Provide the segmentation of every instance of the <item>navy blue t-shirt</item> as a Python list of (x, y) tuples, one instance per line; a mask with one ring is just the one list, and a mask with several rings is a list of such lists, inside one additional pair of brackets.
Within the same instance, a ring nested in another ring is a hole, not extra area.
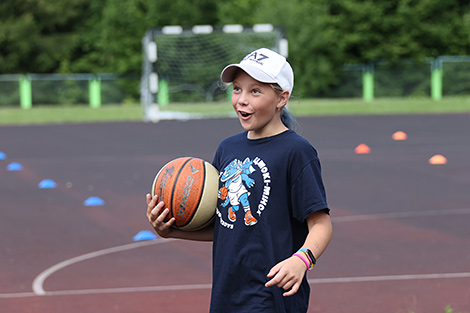
[(300, 289), (295, 295), (288, 297), (281, 296), (285, 291), (275, 286), (267, 288), (263, 285), (269, 280), (266, 275), (273, 266), (289, 257), (302, 246), (307, 236), (308, 230), (305, 219), (314, 212), (321, 210), (329, 211), (321, 175), (320, 163), (316, 151), (311, 144), (293, 131), (289, 130), (275, 136), (253, 140), (247, 139), (247, 131), (226, 139), (219, 145), (212, 164), (219, 170), (219, 196), (214, 234), (213, 253), (213, 280), (211, 306), (211, 313), (232, 312), (296, 312), (307, 312), (310, 288), (305, 277)]

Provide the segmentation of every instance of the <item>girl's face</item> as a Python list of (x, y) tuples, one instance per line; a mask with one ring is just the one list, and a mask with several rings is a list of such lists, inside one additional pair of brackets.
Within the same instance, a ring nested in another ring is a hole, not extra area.
[(257, 139), (272, 136), (281, 133), (287, 129), (282, 122), (280, 116), (281, 108), (287, 103), (289, 92), (284, 90), (281, 94), (276, 93), (272, 87), (268, 84), (257, 81), (240, 69), (233, 80), (233, 90), (231, 99), (232, 105), (236, 112), (243, 128), (248, 131), (248, 139)]

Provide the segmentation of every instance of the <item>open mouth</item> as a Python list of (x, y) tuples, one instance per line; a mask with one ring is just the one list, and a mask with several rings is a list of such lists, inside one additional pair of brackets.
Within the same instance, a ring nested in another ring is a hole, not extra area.
[(243, 117), (248, 117), (252, 115), (252, 113), (242, 112), (244, 111), (239, 111), (239, 114)]

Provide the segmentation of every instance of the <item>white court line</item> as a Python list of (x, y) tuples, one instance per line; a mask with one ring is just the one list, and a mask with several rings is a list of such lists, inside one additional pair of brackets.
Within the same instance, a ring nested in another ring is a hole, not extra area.
[(69, 259), (59, 263), (47, 269), (42, 272), (35, 278), (33, 282), (32, 287), (34, 294), (39, 295), (44, 295), (47, 293), (43, 288), (44, 281), (50, 276), (56, 272), (64, 268), (76, 263), (86, 260), (109, 254), (128, 250), (141, 247), (165, 242), (172, 241), (173, 239), (160, 240), (153, 240), (134, 243), (129, 244), (101, 250), (93, 252)]
[(15, 298), (22, 298), (30, 297), (34, 297), (38, 296), (34, 293), (32, 292), (25, 292), (23, 293), (10, 293), (0, 294), (0, 299)]
[[(108, 254), (119, 252), (155, 244), (168, 242), (176, 239), (160, 239), (134, 243), (121, 246), (105, 249), (93, 252), (63, 261), (41, 272), (34, 280), (32, 285), (33, 293), (0, 294), (0, 298), (11, 297), (26, 297), (36, 295), (45, 295), (61, 293), (60, 291), (50, 292), (46, 292), (43, 287), (45, 280), (54, 273), (64, 268), (79, 262)], [(416, 212), (398, 212), (378, 214), (360, 215), (353, 216), (333, 217), (331, 221), (338, 222), (346, 222), (363, 221), (379, 219), (386, 219), (410, 217), (431, 216), (466, 214), (470, 214), (470, 209), (455, 209), (434, 211)], [(353, 279), (353, 281), (361, 281), (365, 277), (357, 278), (336, 278), (315, 280), (308, 280), (312, 284), (318, 283), (339, 282), (349, 282), (348, 280)], [(164, 286), (160, 287), (143, 287), (145, 292), (145, 288), (149, 288), (153, 291), (159, 291), (161, 287), (165, 290), (182, 290), (190, 286), (207, 286), (203, 285)], [(395, 277), (391, 279), (396, 281), (396, 277), (407, 277), (409, 275), (399, 275), (397, 276), (372, 276), (375, 277), (383, 277), (379, 279), (387, 280), (387, 277)], [(102, 290), (127, 290), (122, 292), (129, 292), (134, 289), (125, 288), (121, 289), (101, 289), (96, 292), (105, 292)], [(424, 279), (423, 275), (411, 275), (412, 279)], [(465, 275), (459, 277), (468, 277), (466, 273), (455, 273), (458, 275)], [(451, 273), (449, 274), (428, 274), (431, 275), (456, 275)], [(438, 278), (455, 278), (451, 277), (439, 276)], [(76, 293), (81, 291), (71, 291), (69, 292)], [(140, 290), (138, 287), (136, 290)]]
[(431, 211), (411, 212), (397, 212), (378, 214), (372, 214), (358, 215), (337, 217), (333, 217), (330, 219), (334, 222), (351, 222), (372, 220), (383, 219), (392, 219), (397, 218), (416, 217), (435, 216), (452, 215), (459, 215), (470, 214), (470, 208), (465, 208), (463, 209), (435, 210)]
[[(406, 281), (409, 280), (440, 279), (470, 278), (470, 272), (463, 272), (459, 273), (445, 273), (423, 274), (395, 275), (364, 276), (354, 277), (321, 278), (308, 280), (309, 284), (345, 283), (366, 282)], [(77, 290), (73, 290), (51, 291), (47, 292), (42, 296), (86, 295), (107, 294), (128, 293), (149, 292), (170, 291), (195, 290), (211, 289), (211, 284), (191, 284), (189, 285), (178, 285), (158, 286), (138, 287), (116, 288), (93, 289)], [(0, 299), (5, 298), (22, 298), (40, 296), (34, 293), (12, 293), (10, 294), (0, 294)]]
[(379, 282), (390, 281), (411, 280), (434, 279), (464, 278), (470, 278), (470, 272), (463, 272), (461, 273), (445, 273), (423, 274), (396, 275), (365, 276), (359, 277), (352, 277), (330, 278), (308, 279), (309, 284), (337, 283), (363, 282)]

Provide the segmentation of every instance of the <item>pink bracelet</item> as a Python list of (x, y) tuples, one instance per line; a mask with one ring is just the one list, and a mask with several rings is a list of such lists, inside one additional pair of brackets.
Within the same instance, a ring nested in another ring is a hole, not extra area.
[(311, 269), (310, 268), (310, 266), (308, 262), (304, 257), (297, 253), (294, 253), (293, 256), (297, 256), (299, 258), (304, 262), (307, 267), (307, 270)]

